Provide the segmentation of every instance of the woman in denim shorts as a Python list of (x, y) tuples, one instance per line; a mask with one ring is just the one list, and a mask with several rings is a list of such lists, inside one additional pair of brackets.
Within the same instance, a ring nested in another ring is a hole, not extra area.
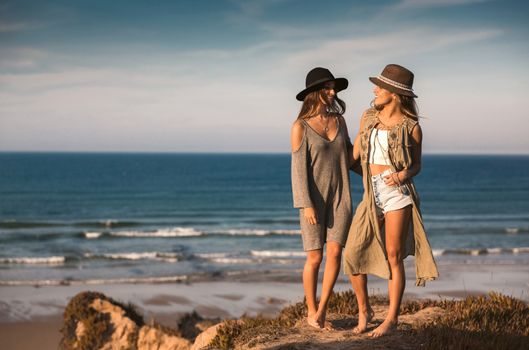
[(438, 273), (426, 235), (419, 207), (419, 200), (412, 179), (421, 170), (421, 155), (422, 133), (419, 123), (415, 95), (412, 88), (414, 76), (412, 72), (402, 66), (389, 64), (379, 76), (370, 78), (375, 85), (373, 107), (366, 111), (361, 120), (359, 133), (354, 142), (353, 158), (360, 161), (361, 169), (355, 169), (363, 174), (364, 194), (363, 200), (356, 209), (344, 252), (344, 272), (349, 275), (359, 306), (359, 320), (354, 332), (361, 333), (367, 330), (367, 324), (374, 315), (367, 298), (367, 274), (373, 274), (388, 279), (388, 285), (390, 305), (385, 321), (370, 333), (375, 338), (392, 332), (397, 327), (399, 310), (405, 286), (405, 274), (403, 260), (407, 255), (415, 255), (416, 269), (416, 284), (422, 286), (428, 281), (438, 277)]

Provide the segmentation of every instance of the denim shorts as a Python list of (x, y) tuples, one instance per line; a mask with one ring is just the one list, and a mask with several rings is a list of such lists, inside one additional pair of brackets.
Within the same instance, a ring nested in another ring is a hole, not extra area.
[(389, 186), (385, 184), (384, 177), (391, 174), (391, 170), (387, 170), (382, 173), (372, 176), (372, 187), (374, 195), (376, 207), (377, 207), (377, 215), (380, 219), (387, 212), (401, 209), (413, 203), (408, 190), (405, 186)]

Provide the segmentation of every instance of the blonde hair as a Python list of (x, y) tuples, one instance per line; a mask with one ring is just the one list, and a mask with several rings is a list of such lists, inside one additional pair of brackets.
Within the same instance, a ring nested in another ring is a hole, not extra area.
[[(414, 98), (412, 97), (399, 94), (396, 93), (399, 103), (399, 108), (402, 114), (414, 120), (418, 121), (420, 117), (418, 111), (418, 106)], [(372, 99), (371, 106), (378, 111), (382, 110), (385, 107), (382, 105), (376, 105)]]

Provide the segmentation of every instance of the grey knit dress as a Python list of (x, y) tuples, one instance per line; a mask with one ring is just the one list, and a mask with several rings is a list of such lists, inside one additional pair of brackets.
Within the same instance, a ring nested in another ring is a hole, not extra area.
[[(333, 140), (329, 141), (316, 132), (305, 120), (300, 119), (304, 126), (304, 134), (300, 148), (292, 153), (292, 187), (294, 208), (300, 208), (300, 222), (304, 251), (322, 249), (325, 242), (330, 241), (336, 242), (343, 246), (345, 245), (352, 217), (352, 209), (348, 165), (348, 146), (350, 142), (344, 127), (337, 117), (338, 133)], [(303, 208), (315, 207), (318, 224), (312, 225), (307, 222), (303, 214)]]

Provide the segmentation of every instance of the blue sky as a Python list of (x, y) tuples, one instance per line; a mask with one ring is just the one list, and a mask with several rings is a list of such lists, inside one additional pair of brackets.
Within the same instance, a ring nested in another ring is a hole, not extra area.
[(357, 132), (360, 115), (372, 98), (372, 85), (367, 78), (378, 74), (387, 63), (398, 63), (416, 72), (415, 87), (423, 120), (425, 153), (529, 153), (529, 114), (524, 106), (529, 88), (529, 2), (480, 0), (322, 1), (281, 0), (255, 1), (4, 1), (0, 2), (0, 151), (47, 151), (248, 152), (288, 152), (290, 127), (301, 107), (294, 97), (303, 87), (306, 73), (315, 66), (329, 67), (335, 75), (348, 78), (351, 86), (339, 95), (347, 102), (346, 119), (351, 135)]

